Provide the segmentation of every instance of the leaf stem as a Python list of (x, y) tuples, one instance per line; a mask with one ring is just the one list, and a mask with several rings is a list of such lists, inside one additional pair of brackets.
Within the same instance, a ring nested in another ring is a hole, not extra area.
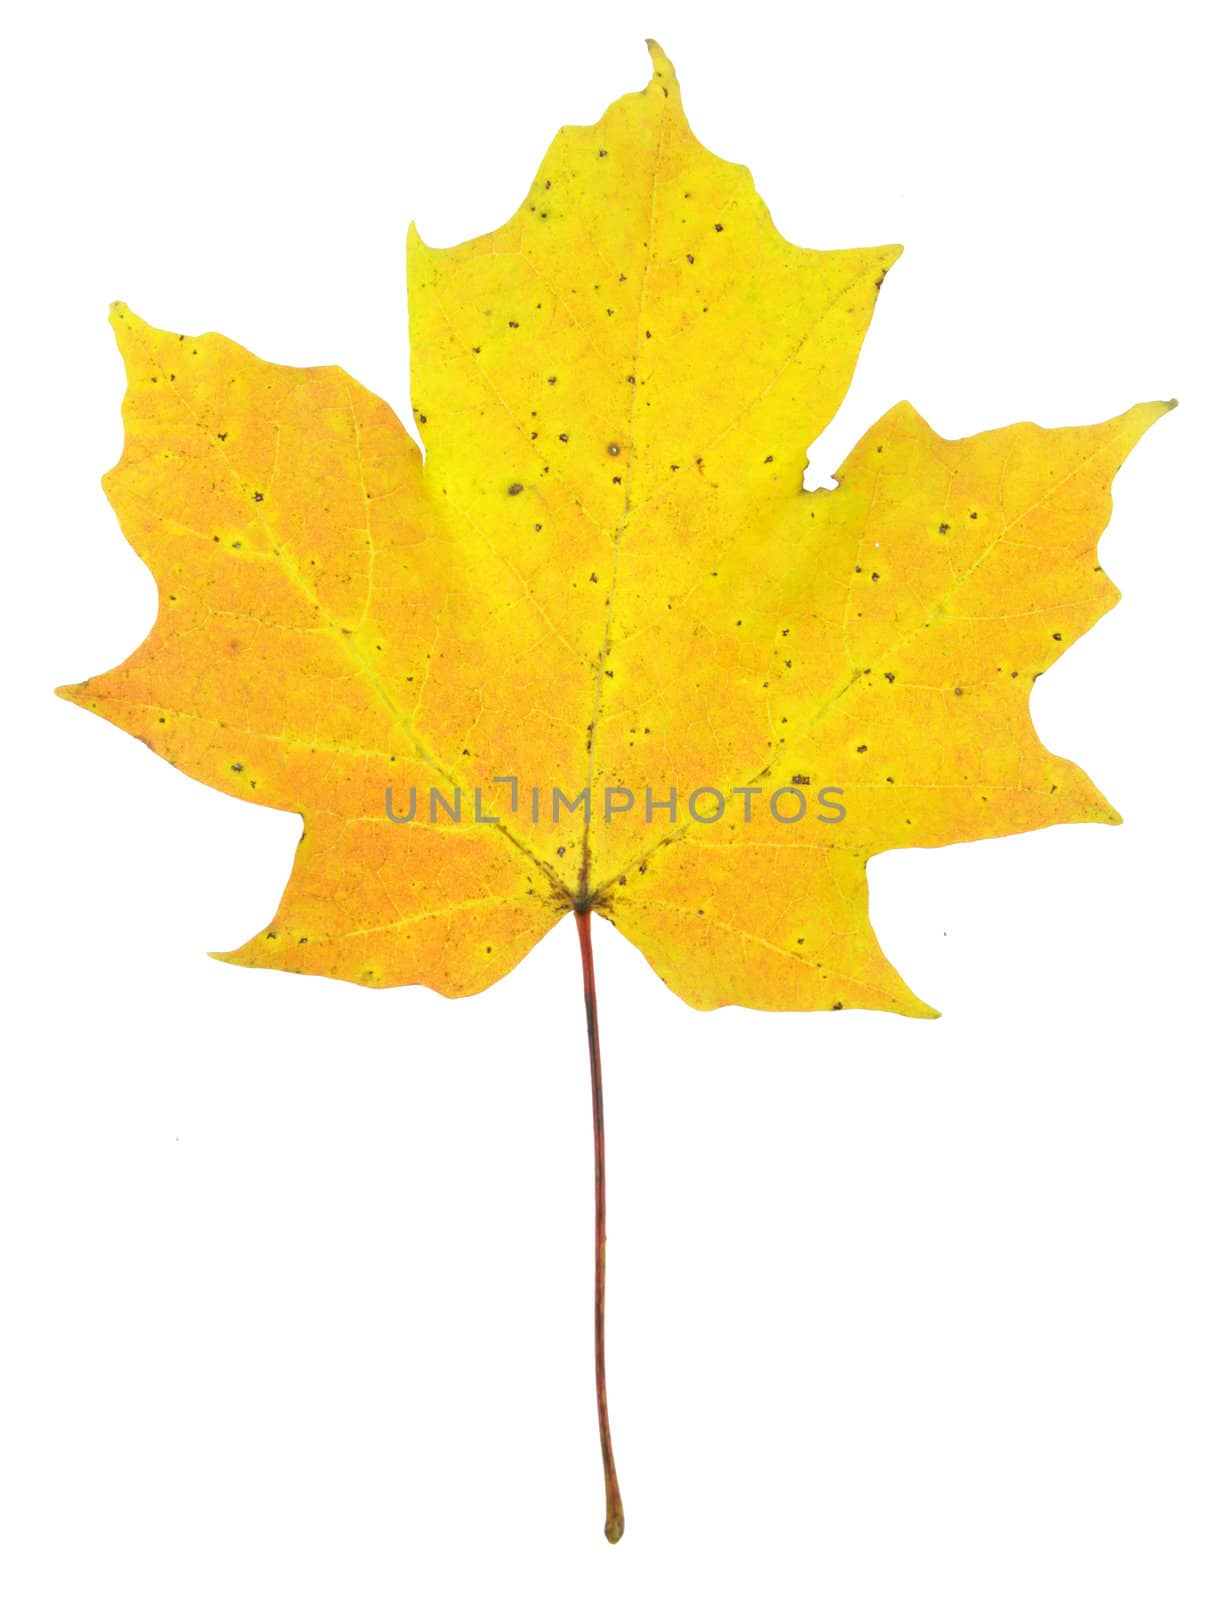
[(604, 1325), (606, 1252), (605, 1151), (601, 1062), (589, 906), (575, 910), (581, 954), (591, 1076), (595, 1179), (595, 1365), (597, 1405), (606, 1499), (605, 1538), (615, 1544), (624, 1532), (624, 1515), (613, 1454), (607, 1404)]

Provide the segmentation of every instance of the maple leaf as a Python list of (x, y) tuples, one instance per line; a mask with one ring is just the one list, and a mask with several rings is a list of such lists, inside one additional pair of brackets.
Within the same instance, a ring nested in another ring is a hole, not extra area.
[(745, 168), (715, 158), (689, 131), (672, 66), (654, 44), (652, 81), (591, 126), (562, 129), (517, 215), (491, 235), (445, 250), (408, 236), (413, 400), (425, 457), (388, 407), (338, 369), (277, 367), (221, 337), (166, 334), (117, 305), (112, 319), (128, 373), (123, 459), (104, 481), (125, 534), (158, 578), (159, 614), (149, 638), (122, 666), (61, 693), (127, 729), (184, 772), (225, 792), (303, 815), (303, 837), (275, 919), (225, 960), (380, 985), (419, 983), (459, 997), (502, 978), (561, 916), (577, 913), (586, 980), (597, 1130), (597, 1372), (611, 1539), (623, 1527), (607, 1428), (603, 1367), (603, 1148), (589, 917), (594, 909), (635, 942), (667, 984), (694, 1007), (867, 1008), (931, 1017), (881, 952), (868, 919), (866, 862), (881, 850), (994, 837), (1062, 822), (1120, 820), (1081, 770), (1042, 748), (1027, 710), (1031, 683), (1118, 598), (1095, 557), (1116, 468), (1166, 403), (1143, 404), (1099, 425), (1046, 430), (1028, 423), (948, 442), (903, 404), (872, 427), (825, 491), (802, 488), (808, 448), (840, 405), (895, 247), (808, 251), (780, 238)]

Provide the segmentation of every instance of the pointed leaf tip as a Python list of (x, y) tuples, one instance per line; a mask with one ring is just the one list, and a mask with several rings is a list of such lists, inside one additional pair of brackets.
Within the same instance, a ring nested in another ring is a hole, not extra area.
[(652, 82), (657, 81), (668, 91), (674, 90), (678, 93), (678, 82), (674, 68), (669, 58), (657, 40), (648, 37), (646, 43), (655, 70)]
[(206, 951), (208, 958), (227, 965), (250, 965), (249, 961), (245, 963), (241, 958), (242, 946), (232, 951)]
[(939, 1020), (942, 1016), (941, 1012), (908, 990), (907, 1000), (900, 1014), (913, 1019), (922, 1020)]
[(1177, 400), (1139, 402), (1116, 419), (1116, 423), (1127, 428), (1129, 442), (1127, 446), (1127, 453), (1152, 426), (1177, 406)]
[(108, 319), (117, 345), (122, 353), (132, 340), (141, 330), (148, 330), (149, 325), (131, 309), (130, 305), (122, 301), (114, 301), (110, 306)]

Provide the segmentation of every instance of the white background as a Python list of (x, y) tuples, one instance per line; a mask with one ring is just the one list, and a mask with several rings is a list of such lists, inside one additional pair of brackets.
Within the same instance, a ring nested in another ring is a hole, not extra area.
[[(826, 1596), (836, 1600), (1217, 1599), (1224, 1590), (1219, 959), (1220, 371), (1214, 46), (1186, 6), (874, 4), (832, 7), (532, 4), (118, 4), (23, 10), (7, 34), (4, 420), (6, 1053), (0, 1157), (0, 1588), (14, 1600), (381, 1600), (385, 1597)], [(821, 482), (872, 419), (906, 397), (946, 436), (1011, 422), (1095, 422), (1147, 398), (1180, 399), (1123, 470), (1103, 560), (1126, 598), (1036, 688), (1034, 714), (1045, 742), (1082, 763), (1128, 820), (876, 860), (872, 915), (888, 955), (943, 1019), (690, 1012), (611, 928), (597, 925), (610, 1149), (610, 1400), (628, 1527), (619, 1548), (605, 1546), (590, 1351), (591, 1166), (588, 1086), (574, 927), (564, 923), (503, 984), (466, 1003), (225, 967), (206, 958), (264, 925), (285, 881), (299, 822), (199, 787), (50, 691), (123, 659), (152, 624), (155, 585), (121, 538), (97, 481), (119, 453), (121, 373), (104, 314), (116, 296), (159, 325), (223, 332), (283, 363), (336, 362), (409, 415), (402, 241), (410, 217), (439, 245), (492, 229), (515, 209), (554, 130), (648, 81), (647, 32), (674, 57), (695, 131), (717, 153), (747, 162), (786, 236), (826, 247), (902, 241), (849, 401), (812, 456)]]

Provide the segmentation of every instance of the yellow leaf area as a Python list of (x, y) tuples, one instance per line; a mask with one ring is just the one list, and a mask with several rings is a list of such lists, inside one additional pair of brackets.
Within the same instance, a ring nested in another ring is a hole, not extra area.
[(838, 473), (836, 490), (803, 490), (807, 449), (841, 403), (894, 246), (823, 252), (790, 246), (776, 231), (746, 169), (713, 157), (689, 131), (671, 63), (652, 45), (653, 78), (591, 126), (562, 129), (519, 212), (494, 234), (445, 250), (408, 238), (413, 397), (425, 458), (388, 407), (338, 369), (269, 365), (223, 337), (165, 334), (118, 306), (112, 317), (128, 375), (125, 453), (105, 484), (126, 535), (158, 579), (160, 610), (150, 637), (121, 667), (61, 693), (128, 730), (186, 773), (229, 794), (302, 814), (305, 831), (276, 918), (228, 960), (379, 985), (422, 983), (450, 996), (476, 993), (508, 972), (560, 916), (590, 906), (617, 925), (694, 1007), (867, 1008), (930, 1016), (882, 954), (868, 920), (866, 862), (882, 850), (993, 837), (1062, 822), (1119, 820), (1086, 775), (1039, 744), (1027, 708), (1032, 682), (1117, 599), (1095, 556), (1116, 469), (1165, 404), (1144, 404), (1100, 425), (1047, 430), (1028, 424), (947, 442), (904, 404), (875, 424)]

